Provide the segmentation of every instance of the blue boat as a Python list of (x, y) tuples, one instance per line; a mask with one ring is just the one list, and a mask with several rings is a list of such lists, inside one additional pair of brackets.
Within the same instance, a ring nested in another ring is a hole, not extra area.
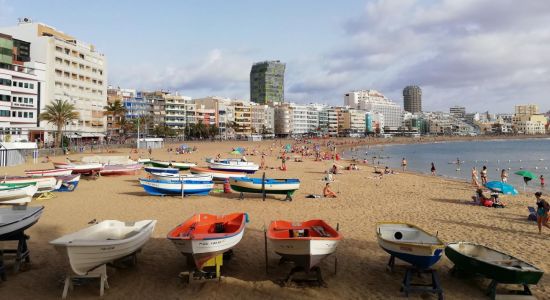
[(80, 178), (80, 174), (74, 174), (72, 175), (63, 176), (59, 176), (55, 177), (59, 180), (62, 180), (62, 183), (58, 190), (54, 190), (57, 192), (71, 192), (75, 190), (78, 185)]
[(404, 261), (422, 270), (428, 269), (433, 265), (439, 261), (442, 255), (445, 245), (437, 236), (432, 235), (421, 229), (413, 225), (404, 223), (394, 222), (377, 223), (377, 236), (380, 247), (392, 256)]
[(175, 168), (154, 167), (153, 167), (152, 166), (148, 167), (145, 167), (145, 171), (149, 173), (166, 173), (177, 174), (179, 173), (179, 169)]
[(168, 195), (207, 195), (212, 189), (214, 185), (213, 181), (182, 180), (168, 180), (148, 179), (140, 178), (140, 183), (146, 192), (151, 195), (161, 196)]

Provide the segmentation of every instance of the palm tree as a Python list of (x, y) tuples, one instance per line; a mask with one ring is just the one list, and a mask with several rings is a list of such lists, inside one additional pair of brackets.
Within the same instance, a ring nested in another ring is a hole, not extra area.
[(46, 121), (53, 124), (57, 127), (57, 133), (55, 141), (56, 146), (60, 147), (63, 127), (67, 122), (78, 119), (79, 113), (75, 109), (74, 105), (65, 100), (55, 100), (54, 102), (45, 106), (45, 111), (40, 114), (39, 119)]
[(119, 125), (120, 119), (125, 115), (127, 111), (120, 100), (116, 100), (106, 105), (108, 106), (104, 106), (104, 115), (111, 115), (115, 124)]

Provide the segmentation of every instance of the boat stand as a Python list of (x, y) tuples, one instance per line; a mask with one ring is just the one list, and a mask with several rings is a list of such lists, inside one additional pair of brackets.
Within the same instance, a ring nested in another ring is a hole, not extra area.
[(100, 278), (100, 297), (103, 297), (104, 293), (104, 289), (109, 287), (107, 279), (107, 269), (106, 264), (104, 264), (92, 270), (85, 275), (76, 275), (69, 273), (66, 277), (64, 281), (64, 286), (62, 295), (62, 299), (66, 298), (69, 290), (74, 290), (74, 283), (84, 280), (92, 278)]
[[(409, 267), (406, 272), (402, 284), (401, 290), (408, 298), (409, 293), (418, 291), (421, 292), (425, 292), (437, 294), (439, 300), (443, 300), (443, 291), (441, 287), (439, 277), (437, 271), (433, 269), (419, 269), (415, 267)], [(431, 283), (413, 283), (412, 278), (415, 274), (419, 274), (419, 278), (422, 274), (431, 274)]]
[(18, 241), (17, 249), (0, 249), (0, 279), (6, 281), (6, 275), (4, 263), (4, 254), (15, 254), (14, 272), (16, 273), (20, 270), (23, 263), (30, 263), (30, 252), (28, 248), (27, 241), (30, 237), (22, 232), (7, 239), (3, 239), (2, 241)]
[[(308, 270), (301, 266), (294, 266), (291, 270), (285, 279), (281, 282), (281, 286), (284, 287), (288, 286), (292, 286), (292, 283), (301, 284), (306, 284), (321, 287), (327, 288), (328, 287), (326, 283), (323, 279), (320, 267), (316, 266)], [(284, 258), (281, 258), (280, 264), (286, 261)], [(296, 277), (299, 273), (301, 276)]]
[[(206, 280), (215, 281), (213, 280), (221, 281), (221, 266), (223, 265), (224, 255), (229, 257), (233, 253), (226, 252), (229, 254), (221, 254), (215, 257), (208, 260), (203, 266), (203, 270), (199, 270), (195, 269), (191, 271), (185, 271), (180, 273), (178, 277), (182, 279), (185, 283), (190, 284), (196, 281), (208, 281)], [(188, 258), (188, 265), (194, 264), (192, 258)]]
[[(496, 299), (497, 295), (496, 290), (499, 283), (497, 281), (493, 280), (492, 280), (488, 287), (487, 294), (492, 299)], [(532, 296), (532, 293), (528, 285), (524, 284), (522, 285), (524, 290), (518, 290), (512, 291), (511, 290), (512, 294), (526, 296)]]

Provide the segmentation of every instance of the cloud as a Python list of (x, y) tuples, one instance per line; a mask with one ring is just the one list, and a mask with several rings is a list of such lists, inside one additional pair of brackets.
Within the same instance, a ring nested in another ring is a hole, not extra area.
[(408, 84), (418, 84), (424, 89), (423, 100), (425, 108), (432, 110), (447, 110), (453, 103), (465, 105), (472, 110), (512, 111), (514, 103), (536, 102), (545, 110), (550, 109), (550, 102), (546, 99), (550, 92), (550, 2), (535, 0), (514, 1), (462, 0), (425, 1), (417, 0), (378, 0), (367, 2), (364, 10), (348, 20), (342, 26), (343, 36), (347, 42), (325, 54), (321, 68), (313, 78), (304, 77), (301, 82), (293, 84), (303, 92), (317, 88), (328, 93), (323, 82), (329, 87), (334, 86), (335, 78), (345, 78), (349, 81), (338, 81), (339, 90), (332, 92), (341, 105), (343, 92), (352, 89), (377, 89), (390, 96), (397, 102), (402, 102), (401, 90)]
[(162, 65), (140, 64), (132, 67), (122, 66), (114, 66), (109, 81), (118, 85), (131, 86), (149, 90), (162, 89), (173, 91), (180, 91), (184, 94), (199, 97), (207, 95), (220, 95), (248, 99), (248, 87), (250, 67), (253, 61), (239, 53), (233, 53), (214, 48), (204, 56), (193, 62), (176, 63), (172, 62)]

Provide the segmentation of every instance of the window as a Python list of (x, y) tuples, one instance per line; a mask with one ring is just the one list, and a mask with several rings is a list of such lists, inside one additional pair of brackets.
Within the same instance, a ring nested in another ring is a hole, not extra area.
[(28, 112), (24, 112), (23, 114), (24, 118), (28, 118)]
[(22, 112), (18, 112), (17, 116), (20, 118), (22, 117)]
[(6, 110), (0, 110), (0, 117), (9, 117), (10, 115), (10, 111)]
[(28, 103), (28, 98), (24, 98), (23, 101), (24, 99), (24, 103)]
[(33, 118), (33, 112), (29, 112), (29, 118)]
[(16, 117), (16, 112), (14, 111), (12, 111), (12, 117)]
[(29, 88), (29, 84), (28, 83), (24, 83), (24, 88)]
[(12, 84), (11, 80), (7, 79), (0, 78), (0, 85), (2, 85), (11, 86)]
[(4, 95), (0, 94), (0, 101), (5, 101), (9, 102), (11, 99), (10, 100), (11, 96), (9, 95)]
[(30, 83), (29, 86), (30, 89), (34, 89), (34, 84), (32, 83)]
[(23, 86), (23, 82), (18, 82), (18, 87), (22, 88)]
[(17, 82), (16, 81), (12, 81), (12, 85), (15, 86), (17, 86)]

